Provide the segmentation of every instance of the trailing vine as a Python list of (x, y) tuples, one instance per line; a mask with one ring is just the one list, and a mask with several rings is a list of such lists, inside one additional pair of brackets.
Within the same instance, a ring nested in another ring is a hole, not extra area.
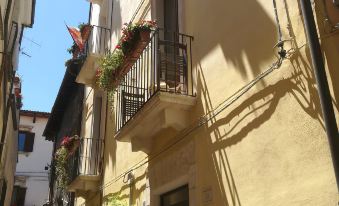
[(70, 179), (69, 177), (68, 170), (69, 172), (68, 164), (68, 160), (70, 156), (72, 156), (78, 147), (80, 143), (80, 138), (76, 135), (72, 137), (64, 137), (61, 143), (59, 148), (56, 150), (55, 157), (55, 171), (57, 179), (58, 185), (60, 188), (65, 189)]
[(127, 206), (127, 205), (126, 201), (122, 200), (121, 201), (117, 195), (109, 195), (109, 196), (105, 198), (105, 205), (108, 206)]
[[(122, 30), (122, 36), (115, 48), (114, 52), (106, 55), (99, 60), (99, 66), (96, 73), (96, 83), (100, 88), (104, 90), (112, 93), (117, 88), (114, 88), (114, 83), (117, 79), (118, 71), (121, 67), (124, 61), (134, 47), (138, 40), (141, 31), (150, 31), (156, 27), (156, 21), (145, 21), (145, 20), (135, 24), (125, 24), (125, 26)], [(110, 97), (113, 97), (113, 94), (109, 94)]]

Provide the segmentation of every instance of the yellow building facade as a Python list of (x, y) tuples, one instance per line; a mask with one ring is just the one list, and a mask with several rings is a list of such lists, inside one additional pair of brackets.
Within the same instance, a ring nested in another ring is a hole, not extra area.
[[(195, 206), (288, 205), (334, 205), (338, 203), (338, 190), (315, 78), (302, 14), (299, 1), (285, 0), (276, 2), (276, 16), (274, 4), (265, 0), (242, 1), (163, 0), (119, 1), (102, 0), (91, 2), (90, 22), (94, 27), (88, 43), (89, 51), (76, 81), (86, 85), (84, 99), (81, 129), (81, 138), (98, 138), (104, 142), (101, 153), (94, 150), (99, 161), (95, 175), (85, 174), (70, 184), (69, 190), (75, 193), (75, 205), (112, 205), (119, 202), (124, 205), (147, 206), (161, 206), (184, 205)], [(112, 52), (121, 35), (121, 29), (125, 22), (139, 22), (143, 20), (157, 20), (159, 27), (176, 31), (171, 33), (152, 32), (149, 44), (118, 86), (112, 103), (105, 92), (95, 86), (95, 72), (98, 66), (98, 58), (103, 55), (101, 45)], [(339, 9), (330, 1), (316, 0), (312, 6), (316, 21), (335, 113), (338, 118), (339, 78), (337, 68), (339, 64), (339, 35), (337, 28)], [(107, 30), (110, 38), (102, 43), (103, 35)], [(171, 66), (179, 69), (170, 77)], [(168, 58), (175, 58), (174, 66), (168, 62)], [(90, 149), (93, 142), (86, 144)], [(148, 66), (153, 72), (148, 73)]]
[(0, 82), (0, 135), (1, 133), (0, 142), (0, 205), (7, 206), (11, 204), (12, 193), (15, 180), (14, 177), (18, 154), (18, 135), (19, 111), (22, 106), (21, 83), (19, 77), (15, 74), (18, 69), (19, 50), (21, 43), (23, 31), (26, 27), (32, 27), (34, 22), (34, 18), (35, 0), (29, 0), (25, 1), (17, 0), (1, 0), (0, 3)]

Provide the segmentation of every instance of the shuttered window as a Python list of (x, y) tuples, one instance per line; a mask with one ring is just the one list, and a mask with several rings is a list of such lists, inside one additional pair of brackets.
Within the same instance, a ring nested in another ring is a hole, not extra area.
[(24, 206), (26, 193), (26, 188), (23, 188), (18, 186), (14, 186), (12, 196), (12, 201), (11, 205), (16, 206)]
[(27, 132), (20, 131), (19, 133), (18, 142), (18, 150), (22, 152), (32, 152), (33, 150), (34, 143), (35, 133)]

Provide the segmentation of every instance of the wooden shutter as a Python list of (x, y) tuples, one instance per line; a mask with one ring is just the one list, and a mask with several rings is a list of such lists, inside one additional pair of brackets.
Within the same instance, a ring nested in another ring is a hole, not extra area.
[(17, 205), (15, 206), (24, 206), (25, 202), (26, 190), (26, 188), (19, 187), (17, 191)]
[(26, 133), (26, 135), (24, 149), (25, 152), (31, 152), (33, 151), (34, 141), (35, 133)]

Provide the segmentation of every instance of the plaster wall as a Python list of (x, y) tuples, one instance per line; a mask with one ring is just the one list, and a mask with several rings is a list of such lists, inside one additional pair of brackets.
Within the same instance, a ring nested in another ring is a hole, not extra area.
[[(124, 201), (128, 202), (128, 196), (130, 189), (123, 181), (123, 179), (119, 179), (119, 181), (113, 182), (113, 178), (127, 170), (131, 165), (133, 163), (140, 161), (146, 157), (146, 155), (140, 152), (132, 153), (128, 152), (131, 148), (130, 143), (117, 142), (112, 135), (114, 135), (114, 118), (111, 114), (110, 109), (106, 105), (106, 98), (103, 96), (102, 118), (100, 130), (101, 129), (102, 138), (105, 138), (105, 149), (103, 152), (104, 159), (102, 164), (103, 170), (102, 180), (100, 182), (100, 186), (103, 186), (103, 190), (96, 193), (91, 192), (88, 196), (82, 197), (78, 196), (76, 199), (76, 205), (99, 205), (100, 197), (102, 193), (104, 197), (114, 194), (119, 194)], [(83, 113), (81, 137), (90, 138), (92, 137), (93, 118), (93, 101), (95, 96), (101, 93), (90, 87), (86, 87), (85, 89)], [(136, 183), (135, 193), (139, 196), (145, 186), (143, 177), (136, 180)], [(145, 176), (146, 171), (144, 169), (141, 174), (135, 175), (139, 177), (141, 175)], [(126, 154), (127, 156), (120, 154)]]
[[(196, 205), (332, 205), (337, 203), (337, 195), (335, 179), (321, 113), (319, 101), (311, 64), (298, 1), (278, 1), (278, 11), (284, 39), (293, 39), (285, 44), (285, 48), (291, 52), (280, 68), (262, 80), (241, 98), (194, 133), (192, 137), (196, 142), (197, 175), (196, 192)], [(191, 118), (196, 119), (202, 114), (209, 112), (236, 91), (272, 65), (277, 60), (277, 50), (271, 50), (278, 40), (272, 5), (264, 1), (250, 1), (245, 8), (241, 2), (219, 1), (207, 3), (203, 1), (186, 1), (184, 8), (193, 8), (185, 11), (185, 33), (193, 34), (195, 38), (193, 46), (195, 68), (197, 73), (197, 96), (199, 101)], [(205, 16), (204, 12), (213, 10), (213, 15)], [(338, 54), (334, 49), (327, 53)], [(332, 86), (335, 95), (337, 87)], [(332, 73), (335, 67), (331, 67)]]
[[(154, 138), (150, 162), (133, 171), (135, 179), (131, 191), (125, 175), (133, 166), (149, 156), (140, 152), (132, 152), (130, 142), (117, 142), (114, 137), (114, 116), (108, 116), (106, 124), (103, 185), (103, 196), (115, 195), (128, 202), (131, 197), (134, 205), (144, 205), (159, 206), (159, 195), (188, 183), (190, 190), (190, 206), (200, 206), (281, 205), (304, 205), (325, 206), (337, 204), (337, 189), (315, 81), (298, 1), (285, 0), (277, 2), (278, 12), (282, 30), (282, 39), (287, 40), (284, 47), (289, 53), (280, 67), (264, 78), (236, 101), (210, 120), (186, 136), (180, 144), (173, 144), (170, 150), (163, 152), (163, 148), (174, 143), (176, 134), (172, 132), (162, 132)], [(277, 49), (272, 49), (278, 41), (273, 5), (265, 0), (257, 0), (244, 2), (227, 0), (206, 1), (202, 0), (188, 0), (181, 3), (182, 14), (180, 18), (181, 32), (194, 36), (192, 52), (195, 78), (194, 85), (197, 92), (197, 103), (190, 113), (191, 125), (203, 115), (211, 112), (239, 89), (277, 62)], [(314, 9), (318, 24), (336, 114), (338, 117), (338, 71), (338, 35), (337, 31), (324, 33), (324, 16), (322, 12), (322, 1), (316, 0)], [(118, 40), (118, 35), (122, 22), (128, 22), (134, 10), (129, 1), (115, 1), (113, 20), (113, 42)], [(152, 7), (151, 14), (155, 12)]]
[(5, 139), (3, 155), (1, 162), (4, 164), (2, 165), (1, 166), (1, 175), (4, 179), (6, 181), (7, 185), (6, 195), (4, 205), (10, 205), (13, 187), (14, 185), (14, 177), (16, 165), (17, 155), (17, 131), (14, 130), (12, 117), (13, 116), (9, 115), (7, 127), (6, 139)]
[(48, 118), (44, 118), (36, 117), (35, 124), (33, 121), (33, 117), (29, 116), (20, 115), (20, 130), (29, 130), (35, 134), (33, 149), (33, 152), (26, 153), (24, 152), (19, 152), (17, 165), (15, 174), (18, 176), (25, 176), (26, 181), (24, 186), (27, 188), (26, 192), (25, 205), (29, 206), (38, 205), (43, 205), (48, 199), (48, 191), (49, 186), (48, 177), (48, 171), (50, 170), (45, 170), (45, 167), (49, 165), (51, 162), (53, 146), (53, 142), (49, 141), (46, 141), (42, 134), (45, 128)]

